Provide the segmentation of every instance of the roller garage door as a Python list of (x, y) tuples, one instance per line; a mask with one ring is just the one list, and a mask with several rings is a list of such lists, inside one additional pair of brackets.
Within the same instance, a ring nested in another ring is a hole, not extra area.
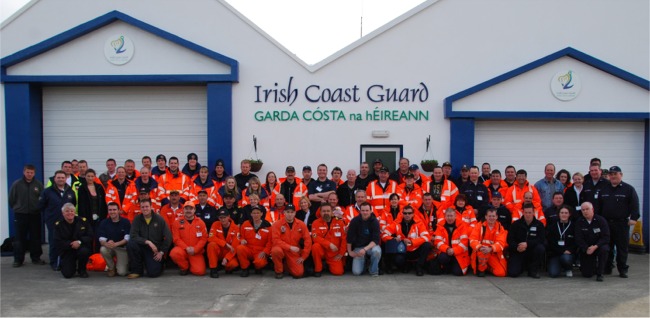
[(556, 166), (556, 171), (565, 168), (572, 174), (576, 172), (587, 173), (590, 159), (596, 156), (602, 160), (603, 168), (608, 168), (613, 165), (619, 165), (624, 173), (623, 180), (635, 187), (641, 201), (643, 200), (644, 152), (644, 122), (588, 121), (476, 121), (475, 134), (475, 163), (479, 165), (484, 162), (490, 162), (493, 169), (499, 169), (503, 173), (506, 166), (512, 164), (518, 169), (527, 169), (529, 180), (533, 183), (542, 178), (545, 164), (552, 161)]
[(49, 177), (59, 168), (63, 160), (84, 159), (99, 173), (105, 172), (105, 159), (114, 158), (120, 166), (127, 159), (136, 160), (136, 168), (141, 166), (140, 159), (145, 155), (150, 155), (155, 161), (155, 156), (160, 153), (179, 158), (181, 166), (185, 164), (187, 153), (196, 152), (200, 163), (207, 164), (207, 101), (205, 87), (49, 87), (43, 89), (44, 176)]

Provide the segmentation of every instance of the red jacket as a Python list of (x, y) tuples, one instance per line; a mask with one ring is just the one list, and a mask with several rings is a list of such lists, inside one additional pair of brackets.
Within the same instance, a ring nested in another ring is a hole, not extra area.
[(184, 249), (190, 246), (194, 248), (195, 255), (199, 255), (203, 253), (208, 239), (205, 223), (199, 218), (195, 217), (190, 224), (184, 217), (173, 222), (172, 230), (173, 242), (175, 246)]
[(470, 257), (468, 252), (469, 242), (469, 228), (467, 224), (458, 218), (456, 220), (456, 228), (452, 235), (451, 242), (449, 242), (448, 237), (449, 237), (447, 229), (445, 227), (446, 222), (438, 223), (435, 233), (434, 244), (435, 248), (439, 251), (438, 254), (446, 253), (447, 249), (451, 247), (454, 251), (454, 255), (460, 266), (464, 274), (465, 274), (470, 263)]
[(177, 209), (175, 209), (175, 210), (171, 208), (171, 203), (169, 203), (162, 207), (160, 211), (160, 215), (164, 218), (170, 229), (171, 231), (172, 225), (177, 219), (184, 218), (184, 212), (183, 208), (181, 204), (179, 204)]

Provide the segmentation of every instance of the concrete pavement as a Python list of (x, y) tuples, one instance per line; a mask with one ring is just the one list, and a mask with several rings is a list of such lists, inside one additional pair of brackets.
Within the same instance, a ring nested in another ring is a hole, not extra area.
[(579, 271), (574, 271), (574, 277), (552, 279), (545, 276), (538, 280), (526, 277), (515, 278), (477, 277), (471, 274), (465, 277), (433, 276), (416, 277), (414, 273), (385, 275), (374, 278), (368, 276), (354, 277), (350, 273), (338, 278), (327, 274), (319, 278), (293, 279), (287, 276), (280, 280), (275, 279), (272, 272), (266, 271), (263, 276), (252, 274), (247, 278), (242, 278), (237, 274), (222, 274), (220, 278), (179, 276), (177, 269), (167, 270), (163, 276), (155, 279), (143, 278), (129, 280), (123, 277), (108, 278), (104, 272), (91, 272), (88, 279), (75, 278), (66, 279), (46, 266), (33, 265), (29, 262), (19, 268), (12, 268), (13, 257), (2, 257), (0, 266), (1, 290), (0, 316), (15, 316), (637, 316), (646, 317), (650, 316), (648, 254), (629, 256), (630, 271), (628, 279), (618, 278), (616, 270), (601, 283), (580, 277)]

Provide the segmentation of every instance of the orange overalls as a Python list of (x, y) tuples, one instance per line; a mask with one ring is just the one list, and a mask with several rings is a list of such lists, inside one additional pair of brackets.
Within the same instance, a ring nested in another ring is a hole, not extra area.
[[(470, 245), (473, 251), (471, 255), (471, 264), (474, 272), (490, 270), (494, 276), (501, 277), (505, 277), (507, 270), (507, 262), (503, 254), (504, 249), (507, 247), (507, 232), (498, 221), (491, 230), (487, 224), (487, 220), (476, 226), (470, 235)], [(488, 255), (478, 250), (483, 246), (488, 246), (493, 249)]]
[(165, 220), (170, 230), (172, 230), (172, 226), (174, 222), (178, 219), (180, 219), (184, 218), (183, 213), (184, 213), (182, 205), (179, 203), (178, 207), (175, 209), (171, 207), (171, 204), (167, 204), (161, 208), (160, 213), (159, 213)]
[[(236, 248), (236, 252), (239, 263), (242, 270), (250, 268), (249, 267), (252, 260), (255, 269), (262, 269), (268, 264), (268, 257), (271, 253), (271, 235), (271, 224), (262, 219), (262, 224), (256, 232), (251, 220), (246, 220), (240, 227), (240, 244)], [(261, 252), (265, 252), (266, 256), (262, 258), (258, 257)]]
[(434, 246), (438, 250), (438, 254), (446, 253), (447, 249), (451, 247), (453, 249), (455, 257), (462, 270), (463, 274), (466, 274), (470, 261), (470, 257), (468, 253), (468, 248), (469, 242), (468, 233), (469, 225), (458, 218), (456, 220), (456, 228), (453, 233), (451, 242), (448, 241), (448, 234), (447, 230), (444, 226), (446, 222), (439, 222), (435, 231)]
[[(210, 269), (216, 269), (218, 265), (224, 258), (228, 261), (225, 266), (225, 270), (229, 271), (233, 270), (239, 266), (236, 256), (236, 249), (239, 244), (239, 227), (235, 224), (233, 220), (230, 220), (230, 225), (227, 233), (224, 234), (222, 225), (220, 221), (216, 221), (212, 225), (208, 235), (207, 253)], [(233, 247), (232, 251), (225, 245), (229, 244)]]
[[(275, 273), (284, 273), (284, 265), (285, 261), (290, 275), (294, 277), (301, 277), (304, 272), (304, 264), (297, 264), (298, 257), (305, 260), (309, 257), (311, 249), (312, 241), (307, 227), (304, 222), (294, 219), (292, 228), (285, 218), (275, 222), (272, 226), (272, 236), (273, 246), (271, 250), (271, 254), (274, 265)], [(299, 243), (302, 238), (304, 245), (298, 253), (290, 251), (290, 246), (296, 246), (300, 248)]]
[[(312, 236), (313, 240), (312, 249), (312, 257), (314, 261), (314, 272), (322, 272), (323, 268), (322, 260), (324, 259), (328, 265), (330, 273), (334, 275), (344, 275), (345, 256), (347, 249), (346, 235), (345, 228), (345, 223), (340, 219), (332, 218), (329, 226), (321, 217), (312, 223)], [(332, 251), (330, 244), (334, 244), (338, 249), (338, 251)], [(338, 255), (342, 256), (338, 261), (333, 259)]]
[[(205, 223), (199, 218), (195, 217), (191, 223), (184, 218), (178, 220), (173, 223), (172, 230), (173, 242), (175, 246), (171, 250), (170, 255), (171, 259), (178, 265), (181, 270), (189, 270), (193, 275), (201, 276), (205, 274), (206, 266), (203, 254), (205, 246), (207, 242), (207, 233)], [(185, 249), (191, 245), (194, 249), (194, 255), (189, 255)]]

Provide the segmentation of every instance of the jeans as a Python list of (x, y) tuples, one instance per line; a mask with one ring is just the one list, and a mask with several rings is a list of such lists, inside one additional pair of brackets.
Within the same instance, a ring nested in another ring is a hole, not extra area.
[(572, 266), (574, 259), (574, 254), (563, 254), (550, 257), (548, 261), (548, 268), (547, 268), (549, 276), (553, 278), (558, 277), (563, 271), (567, 271), (572, 270)]
[[(364, 270), (366, 258), (370, 258), (370, 264), (369, 273), (372, 275), (377, 275), (378, 273), (379, 262), (382, 254), (380, 246), (374, 246), (373, 248), (366, 252), (365, 257), (354, 257), (352, 264), (352, 271), (353, 275), (358, 276), (362, 274)], [(353, 252), (358, 252), (364, 248), (357, 248)]]

